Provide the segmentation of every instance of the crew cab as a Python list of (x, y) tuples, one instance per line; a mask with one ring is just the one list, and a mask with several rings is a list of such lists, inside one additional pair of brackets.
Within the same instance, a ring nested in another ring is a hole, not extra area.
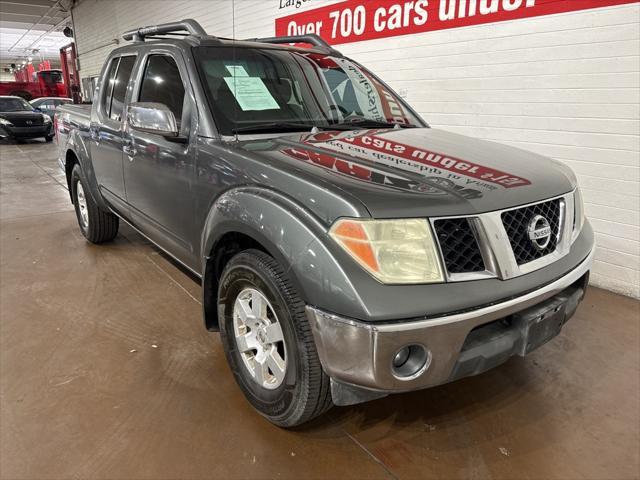
[(193, 19), (137, 29), (123, 34), (130, 43), (111, 52), (102, 70), (92, 106), (64, 105), (55, 113), (60, 156), (81, 231), (90, 243), (104, 243), (116, 237), (120, 220), (126, 222), (201, 279), (204, 323), (209, 331), (219, 331), (226, 357), (237, 383), (251, 404), (273, 423), (287, 428), (306, 422), (335, 405), (349, 405), (391, 394), (430, 387), (486, 371), (515, 355), (527, 355), (557, 335), (583, 298), (594, 253), (594, 234), (584, 215), (582, 199), (574, 173), (564, 164), (529, 152), (432, 128), (408, 104), (377, 76), (313, 35), (235, 41), (210, 36)]

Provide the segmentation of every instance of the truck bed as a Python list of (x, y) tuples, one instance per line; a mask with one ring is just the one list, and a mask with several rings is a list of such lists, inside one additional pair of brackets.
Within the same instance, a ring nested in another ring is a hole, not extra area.
[(69, 118), (73, 118), (74, 120), (81, 121), (85, 120), (88, 121), (90, 120), (91, 109), (92, 105), (90, 104), (68, 104), (58, 107), (57, 112), (61, 115), (69, 114)]

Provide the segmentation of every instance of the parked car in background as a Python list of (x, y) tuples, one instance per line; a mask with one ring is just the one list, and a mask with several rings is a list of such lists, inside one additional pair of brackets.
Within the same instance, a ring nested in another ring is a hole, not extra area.
[(51, 116), (36, 110), (32, 105), (22, 98), (17, 96), (0, 96), (0, 139), (13, 139), (18, 140), (42, 137), (48, 142), (52, 141), (54, 134)]
[(30, 101), (31, 105), (36, 109), (41, 112), (47, 115), (53, 119), (57, 107), (63, 105), (74, 102), (71, 98), (61, 97), (43, 97)]
[[(209, 36), (193, 19), (130, 31), (123, 38), (135, 42), (112, 51), (103, 67), (92, 106), (67, 105), (56, 110), (59, 156), (81, 231), (90, 242), (103, 243), (116, 237), (121, 218), (202, 279), (202, 302), (206, 328), (219, 332), (235, 379), (251, 404), (274, 424), (289, 427), (308, 421), (335, 405), (355, 404), (389, 394), (430, 387), (483, 372), (516, 355), (524, 357), (557, 335), (583, 299), (593, 258), (594, 236), (584, 212), (576, 177), (566, 165), (530, 152), (429, 127), (405, 101), (373, 73), (313, 35), (235, 41)], [(190, 34), (183, 38), (165, 38), (180, 31)], [(313, 48), (289, 46), (303, 41)]]

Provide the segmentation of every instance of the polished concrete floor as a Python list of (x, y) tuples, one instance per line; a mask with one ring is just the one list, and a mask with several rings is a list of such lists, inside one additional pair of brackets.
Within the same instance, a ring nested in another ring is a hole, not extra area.
[(0, 145), (0, 475), (2, 479), (55, 479), (336, 478), (373, 478), (630, 479), (639, 477), (640, 427), (640, 302), (591, 288), (583, 305), (560, 337), (525, 359), (515, 359), (489, 373), (430, 390), (400, 395), (349, 408), (336, 408), (311, 424), (293, 431), (277, 429), (255, 414), (237, 388), (225, 362), (218, 335), (203, 330), (198, 284), (135, 232), (125, 227), (114, 243), (100, 247), (87, 244), (80, 233), (55, 158), (55, 146), (36, 141), (18, 145)]

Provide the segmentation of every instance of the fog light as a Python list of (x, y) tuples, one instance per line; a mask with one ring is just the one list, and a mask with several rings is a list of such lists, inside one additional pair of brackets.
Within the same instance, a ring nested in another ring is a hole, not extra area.
[(392, 362), (392, 372), (395, 377), (401, 380), (410, 380), (422, 374), (429, 366), (431, 359), (431, 353), (421, 345), (408, 345), (397, 351), (393, 357)]
[(398, 368), (405, 364), (409, 357), (410, 353), (410, 347), (404, 347), (398, 351), (395, 355), (393, 361), (393, 366), (394, 368)]

